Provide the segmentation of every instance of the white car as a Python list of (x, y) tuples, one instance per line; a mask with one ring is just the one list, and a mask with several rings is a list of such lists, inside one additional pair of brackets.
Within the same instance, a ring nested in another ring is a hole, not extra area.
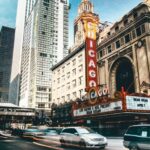
[(96, 149), (103, 148), (103, 149), (105, 148), (107, 144), (107, 140), (106, 137), (103, 136), (95, 132), (91, 129), (86, 127), (68, 127), (63, 129), (60, 135), (61, 135), (60, 141), (62, 146), (68, 146), (77, 147), (85, 149), (88, 148), (92, 149), (92, 148)]

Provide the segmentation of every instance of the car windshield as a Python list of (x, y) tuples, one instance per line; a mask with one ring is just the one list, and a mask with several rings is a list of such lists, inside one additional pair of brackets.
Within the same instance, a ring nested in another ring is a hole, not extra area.
[(79, 134), (87, 134), (94, 133), (96, 132), (89, 128), (79, 128), (78, 130)]

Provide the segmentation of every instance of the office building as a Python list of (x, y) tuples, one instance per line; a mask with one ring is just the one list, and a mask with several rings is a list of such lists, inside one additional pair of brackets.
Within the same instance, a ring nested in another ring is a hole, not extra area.
[[(19, 91), (16, 93), (17, 99), (13, 98), (14, 102), (17, 100), (20, 106), (40, 109), (45, 110), (45, 109), (49, 110), (51, 106), (51, 77), (52, 79), (51, 71), (51, 67), (59, 61), (68, 54), (68, 16), (69, 8), (68, 1), (64, 0), (59, 1), (55, 0), (54, 1), (46, 0), (37, 0), (35, 1), (26, 1), (25, 6), (23, 11), (25, 11), (24, 15), (25, 19), (21, 29), (23, 30), (23, 38), (20, 45), (19, 51), (21, 55), (20, 61), (21, 63), (19, 72), (20, 76), (18, 81), (19, 85)], [(11, 91), (10, 95), (13, 94)], [(21, 52), (20, 50), (21, 47)]]
[(17, 105), (19, 104), (19, 91), (20, 85), (21, 63), (22, 45), (23, 41), (23, 37), (24, 29), (25, 19), (27, 19), (29, 15), (33, 8), (35, 1), (36, 0), (25, 0), (21, 1), (18, 1), (18, 6), (17, 10), (16, 23), (15, 38), (14, 42), (13, 55), (12, 66), (10, 82), (9, 95), (9, 102), (13, 103)]
[(11, 70), (12, 59), (13, 51), (14, 39), (15, 29), (3, 26), (1, 29), (0, 34), (0, 102), (8, 102), (9, 85)]

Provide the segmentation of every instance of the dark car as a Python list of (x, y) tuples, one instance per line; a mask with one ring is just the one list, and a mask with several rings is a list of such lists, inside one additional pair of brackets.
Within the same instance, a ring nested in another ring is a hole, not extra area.
[(124, 136), (124, 143), (123, 143), (125, 147), (130, 149), (131, 150), (150, 150), (150, 124), (148, 125), (138, 125), (130, 126)]

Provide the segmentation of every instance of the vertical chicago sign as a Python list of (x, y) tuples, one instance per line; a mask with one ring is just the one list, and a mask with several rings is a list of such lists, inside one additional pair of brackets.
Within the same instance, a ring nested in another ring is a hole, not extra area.
[[(85, 17), (83, 21), (85, 33), (85, 49), (86, 65), (86, 91), (88, 92), (90, 100), (91, 99), (95, 99), (93, 98), (97, 97), (97, 85), (98, 87), (97, 78), (97, 60), (96, 43), (96, 35), (98, 27), (99, 20), (96, 16), (96, 19), (95, 16), (88, 16), (87, 18)], [(95, 18), (92, 18), (93, 17)]]

